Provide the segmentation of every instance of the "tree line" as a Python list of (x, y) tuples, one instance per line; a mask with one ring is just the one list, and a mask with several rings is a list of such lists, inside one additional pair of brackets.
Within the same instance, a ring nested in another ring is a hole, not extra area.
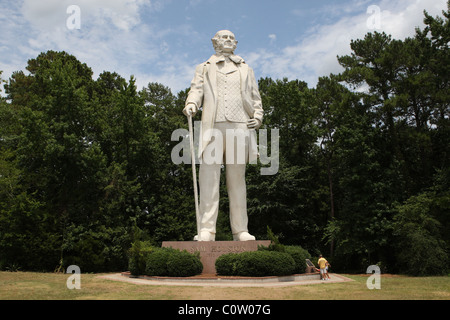
[[(265, 111), (264, 129), (279, 129), (279, 171), (275, 176), (260, 175), (261, 164), (247, 166), (249, 231), (260, 239), (266, 238), (267, 227), (271, 228), (283, 244), (300, 245), (314, 255), (321, 253), (328, 257), (335, 271), (364, 272), (369, 265), (378, 264), (384, 272), (398, 272), (416, 275), (441, 274), (447, 272), (450, 226), (449, 150), (450, 146), (449, 91), (450, 58), (448, 45), (450, 40), (449, 9), (441, 16), (433, 17), (424, 11), (424, 29), (417, 28), (414, 37), (398, 40), (384, 33), (369, 33), (362, 39), (351, 41), (351, 55), (337, 57), (344, 72), (319, 78), (316, 87), (310, 88), (301, 80), (263, 78), (258, 81)], [(157, 246), (163, 241), (191, 241), (196, 229), (191, 166), (173, 164), (170, 151), (178, 142), (170, 141), (173, 130), (187, 127), (186, 117), (182, 113), (188, 89), (175, 94), (161, 83), (150, 83), (139, 91), (132, 76), (128, 81), (116, 73), (105, 71), (94, 80), (91, 68), (66, 52), (47, 51), (28, 61), (25, 72), (17, 71), (4, 83), (4, 96), (0, 101), (0, 270), (28, 270), (51, 271), (75, 264), (84, 272), (121, 271), (127, 269), (127, 252), (138, 235)], [(217, 240), (231, 240), (226, 189), (222, 185)]]

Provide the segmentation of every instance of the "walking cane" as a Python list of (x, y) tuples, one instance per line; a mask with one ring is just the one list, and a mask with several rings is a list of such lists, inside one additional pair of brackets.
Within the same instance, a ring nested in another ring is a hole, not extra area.
[(188, 118), (189, 126), (190, 149), (191, 151), (192, 172), (193, 176), (194, 194), (195, 206), (196, 213), (197, 231), (197, 240), (201, 240), (200, 237), (200, 215), (198, 201), (197, 177), (196, 172), (195, 155), (194, 142), (193, 131), (192, 118), (192, 114), (189, 114)]

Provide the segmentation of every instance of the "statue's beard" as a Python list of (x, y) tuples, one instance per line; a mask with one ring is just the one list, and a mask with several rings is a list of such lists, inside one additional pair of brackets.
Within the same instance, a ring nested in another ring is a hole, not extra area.
[(236, 48), (236, 46), (233, 46), (233, 50), (230, 52), (224, 52), (224, 47), (219, 45), (215, 47), (216, 54), (220, 55), (224, 55), (226, 56), (230, 55), (234, 55), (234, 52)]

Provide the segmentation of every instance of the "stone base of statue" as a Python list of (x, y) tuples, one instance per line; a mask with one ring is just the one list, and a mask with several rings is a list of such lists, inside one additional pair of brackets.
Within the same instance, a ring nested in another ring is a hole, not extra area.
[(216, 274), (215, 263), (216, 259), (220, 256), (227, 253), (237, 253), (257, 250), (259, 246), (269, 246), (271, 242), (270, 240), (257, 240), (253, 241), (167, 241), (162, 243), (162, 247), (169, 247), (180, 250), (185, 250), (191, 253), (199, 252), (202, 264), (203, 264), (203, 270), (202, 274), (207, 274), (211, 275)]

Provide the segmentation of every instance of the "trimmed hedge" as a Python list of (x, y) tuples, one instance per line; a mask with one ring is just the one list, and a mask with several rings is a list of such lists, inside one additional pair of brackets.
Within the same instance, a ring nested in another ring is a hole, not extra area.
[(311, 256), (308, 251), (304, 249), (300, 246), (291, 246), (281, 245), (275, 246), (271, 245), (267, 247), (262, 246), (258, 247), (258, 250), (261, 251), (284, 252), (290, 255), (294, 260), (295, 264), (295, 268), (294, 273), (297, 274), (305, 273), (306, 269), (306, 259), (311, 259)]
[(239, 254), (237, 253), (227, 253), (229, 254), (224, 254), (220, 256), (216, 259), (215, 265), (216, 269), (216, 273), (220, 275), (224, 275), (233, 276), (238, 275), (238, 268)]
[(307, 250), (299, 246), (285, 246), (285, 252), (291, 255), (291, 256), (294, 260), (295, 264), (295, 268), (294, 273), (296, 274), (300, 274), (305, 273), (306, 269), (306, 259), (311, 259), (311, 256)]
[(128, 253), (129, 257), (129, 270), (132, 275), (137, 276), (141, 275), (156, 276), (163, 276), (184, 277), (196, 275), (201, 273), (203, 269), (203, 266), (200, 260), (199, 254), (191, 254), (185, 250), (181, 251), (171, 248), (156, 248), (151, 246), (149, 242), (139, 241), (135, 241)]
[(174, 253), (170, 254), (167, 261), (167, 270), (169, 276), (180, 277), (184, 277), (193, 276), (202, 273), (203, 269), (203, 266), (200, 260), (199, 256), (190, 253), (184, 250), (185, 251), (177, 251), (174, 255)]
[(193, 276), (201, 273), (203, 269), (203, 266), (198, 255), (192, 254), (186, 251), (181, 251), (170, 248), (156, 248), (148, 256), (146, 262), (145, 275), (150, 276), (161, 276), (184, 277)]
[(146, 266), (144, 274), (150, 276), (169, 276), (168, 267), (167, 269), (167, 264), (169, 257), (175, 249), (167, 248), (158, 248), (153, 250), (152, 254), (149, 255), (146, 260)]
[(257, 251), (225, 254), (219, 257), (216, 261), (216, 271), (219, 275), (240, 276), (251, 276), (255, 277), (270, 276), (280, 276), (293, 274), (295, 269), (295, 262), (290, 254), (281, 252), (261, 250), (263, 251)]

